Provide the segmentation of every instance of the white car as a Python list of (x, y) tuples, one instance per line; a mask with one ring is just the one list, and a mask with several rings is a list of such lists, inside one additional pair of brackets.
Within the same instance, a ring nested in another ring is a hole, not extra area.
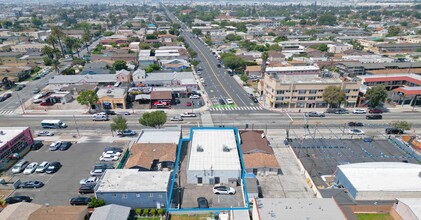
[(202, 83), (206, 83), (205, 82), (204, 78), (200, 78), (200, 82)]
[(118, 157), (122, 154), (120, 152), (116, 151), (106, 151), (105, 153), (104, 151), (102, 155), (104, 156), (108, 155), (113, 156), (117, 156)]
[(116, 156), (105, 154), (107, 155), (103, 155), (98, 159), (101, 161), (116, 161), (120, 158), (117, 156)]
[(37, 173), (44, 173), (47, 168), (48, 168), (49, 164), (49, 163), (48, 161), (44, 161), (40, 164), (39, 164), (35, 171)]
[(353, 135), (364, 135), (364, 132), (362, 130), (356, 129), (350, 129), (348, 132), (348, 134)]
[(200, 96), (198, 95), (192, 95), (188, 98), (193, 99), (200, 99)]
[(228, 186), (220, 185), (222, 184), (218, 184), (213, 187), (213, 193), (216, 194), (227, 194), (232, 195), (236, 193), (236, 190), (233, 188)]
[(171, 121), (184, 121), (182, 120), (184, 119), (179, 116), (173, 116), (175, 117), (171, 117), (170, 120)]
[(355, 109), (351, 112), (354, 114), (366, 114), (367, 113), (366, 110), (362, 109)]
[(105, 173), (105, 169), (96, 169), (91, 171), (90, 170), (90, 175), (93, 176), (101, 176)]
[(96, 177), (90, 177), (86, 179), (81, 179), (80, 181), (80, 185), (96, 185), (96, 183), (97, 183), (99, 179)]
[(53, 132), (47, 131), (39, 131), (38, 133), (37, 131), (37, 136), (52, 136), (55, 134)]
[(61, 141), (55, 141), (57, 142), (53, 142), (53, 143), (49, 145), (49, 150), (51, 151), (55, 151), (59, 149), (62, 143)]
[(25, 169), (23, 173), (24, 174), (30, 174), (34, 172), (35, 172), (36, 168), (37, 168), (38, 164), (37, 162), (33, 162), (29, 164)]
[(180, 117), (196, 117), (196, 114), (191, 112), (187, 112), (180, 114)]
[(233, 100), (231, 99), (226, 99), (226, 103), (229, 104), (234, 104)]

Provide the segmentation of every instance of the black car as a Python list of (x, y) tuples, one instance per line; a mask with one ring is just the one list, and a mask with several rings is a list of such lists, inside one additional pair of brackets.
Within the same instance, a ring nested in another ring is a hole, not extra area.
[(345, 109), (340, 109), (336, 111), (335, 110), (334, 114), (349, 114), (349, 111)]
[(6, 94), (2, 94), (4, 95), (0, 97), (0, 102), (4, 101), (12, 96), (11, 95), (10, 93), (4, 93)]
[(372, 115), (367, 115), (366, 118), (368, 120), (378, 120), (382, 119), (382, 115), (378, 114), (370, 114)]
[(175, 102), (176, 104), (180, 104), (181, 103), (180, 99), (177, 99), (176, 97)]
[(26, 196), (11, 196), (13, 197), (9, 197), (5, 200), (6, 204), (13, 204), (21, 202), (30, 202), (33, 200), (30, 197)]
[(350, 122), (349, 121), (348, 126), (357, 127), (365, 126), (362, 124), (364, 123), (358, 122)]
[(74, 197), (76, 198), (72, 198), (70, 201), (70, 205), (87, 205), (91, 200), (91, 198), (85, 197)]
[(259, 103), (258, 99), (255, 97), (251, 97), (251, 100), (255, 103)]
[(124, 150), (120, 147), (119, 147), (109, 146), (111, 147), (106, 147), (104, 150), (104, 152), (111, 151), (115, 152), (119, 152), (122, 153), (123, 151)]
[(34, 141), (31, 147), (32, 150), (39, 150), (43, 145), (43, 144), (42, 140), (34, 140)]
[(79, 193), (81, 194), (85, 194), (94, 193), (94, 191), (95, 185), (81, 185), (79, 189)]
[(22, 182), (19, 186), (19, 188), (40, 188), (44, 186), (44, 183), (39, 181), (25, 181), (27, 182)]
[(108, 115), (116, 115), (116, 112), (111, 110), (105, 110), (104, 113)]
[(69, 149), (72, 144), (71, 142), (67, 141), (63, 141), (59, 148), (60, 151), (64, 151), (68, 149)]
[(209, 208), (208, 202), (206, 198), (202, 197), (198, 197), (200, 198), (197, 198), (198, 208)]
[(61, 167), (62, 166), (60, 162), (54, 161), (53, 163), (52, 161), (48, 167), (45, 172), (48, 174), (56, 173)]
[(114, 169), (113, 165), (112, 164), (98, 163), (100, 164), (96, 164), (94, 167), (94, 170), (99, 169)]
[(217, 64), (217, 67), (220, 68), (221, 68), (221, 64)]
[(23, 85), (18, 85), (15, 89), (15, 91), (19, 91), (23, 89), (25, 86)]
[(221, 105), (225, 105), (226, 104), (224, 100), (222, 98), (218, 100), (219, 104)]
[(385, 131), (386, 134), (402, 134), (405, 132), (401, 129), (397, 128), (386, 128)]

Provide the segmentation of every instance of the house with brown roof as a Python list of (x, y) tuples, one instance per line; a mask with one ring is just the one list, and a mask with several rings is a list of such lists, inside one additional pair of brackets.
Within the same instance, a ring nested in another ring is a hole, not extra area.
[(65, 220), (84, 220), (88, 218), (88, 213), (87, 206), (52, 206), (48, 207), (42, 207), (36, 210), (30, 214), (28, 220), (58, 220), (56, 219)]
[(261, 74), (261, 66), (256, 65), (254, 66), (247, 66), (246, 68), (246, 72), (248, 76), (259, 76), (260, 78)]
[(0, 219), (5, 220), (15, 220), (28, 219), (31, 214), (42, 207), (42, 205), (24, 202), (19, 202), (21, 203), (10, 204), (5, 207), (0, 213)]
[(126, 169), (135, 168), (139, 169), (141, 171), (153, 171), (172, 170), (176, 159), (176, 153), (177, 145), (172, 143), (137, 143), (133, 144), (130, 150), (130, 155), (127, 162), (125, 166)]
[(245, 168), (247, 173), (252, 173), (257, 176), (270, 175), (276, 175), (281, 172), (279, 164), (274, 154), (273, 150), (270, 146), (268, 141), (263, 131), (255, 130), (246, 130), (244, 131), (240, 131), (241, 145), (242, 152), (244, 163)]

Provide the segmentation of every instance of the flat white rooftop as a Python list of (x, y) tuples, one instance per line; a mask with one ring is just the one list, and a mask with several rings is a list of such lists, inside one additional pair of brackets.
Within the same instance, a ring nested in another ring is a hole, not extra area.
[(177, 127), (173, 128), (169, 128), (155, 129), (143, 129), (139, 138), (137, 142), (138, 143), (166, 143), (179, 144), (179, 142), (181, 138), (181, 128)]
[(29, 127), (0, 127), (0, 131), (2, 132), (0, 135), (0, 148), (8, 142), (24, 131), (24, 130), (28, 128)]
[(316, 71), (320, 70), (319, 67), (313, 66), (287, 66), (283, 67), (268, 67), (266, 68), (266, 72), (281, 72), (298, 71)]
[[(237, 146), (236, 137), (233, 129), (223, 129), (219, 130), (213, 129), (205, 129), (201, 130), (193, 130), (190, 153), (189, 158), (188, 170), (241, 170), (240, 160), (239, 158)], [(226, 149), (224, 152), (224, 148)]]
[(421, 171), (421, 165), (401, 162), (370, 162), (366, 163), (359, 163), (340, 165), (338, 167), (344, 174), (357, 191), (421, 191), (421, 179), (419, 175)]
[(401, 203), (403, 203), (410, 208), (414, 215), (419, 219), (421, 219), (421, 198), (397, 198), (397, 200)]
[(136, 169), (108, 169), (105, 173), (99, 184), (99, 186), (96, 192), (167, 192), (171, 171), (139, 171)]

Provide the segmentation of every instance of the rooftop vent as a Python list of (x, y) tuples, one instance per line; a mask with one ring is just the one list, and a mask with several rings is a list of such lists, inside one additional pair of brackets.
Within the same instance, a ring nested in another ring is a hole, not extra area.
[(197, 152), (204, 152), (204, 150), (202, 146), (201, 145), (197, 145)]
[(108, 88), (107, 93), (111, 93), (113, 92), (109, 89)]
[(228, 146), (224, 145), (223, 146), (223, 152), (230, 152), (230, 148)]
[(5, 135), (5, 134), (3, 130), (0, 130), (0, 135)]

